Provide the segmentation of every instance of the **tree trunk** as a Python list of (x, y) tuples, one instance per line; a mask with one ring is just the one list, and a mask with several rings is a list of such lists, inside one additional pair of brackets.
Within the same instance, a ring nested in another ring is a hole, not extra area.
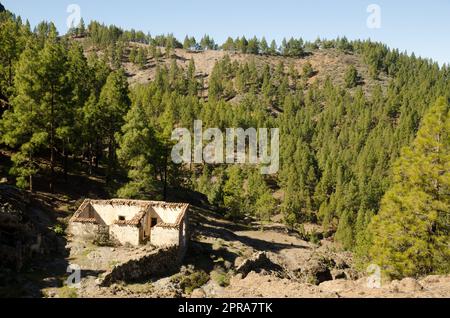
[[(33, 176), (30, 172), (29, 179), (29, 187), (30, 193), (33, 193)], [(29, 157), (30, 164), (32, 164), (32, 156), (30, 152)]]
[(163, 195), (164, 201), (167, 201), (167, 184), (168, 166), (168, 161), (167, 150), (165, 147), (164, 152), (164, 174)]
[(92, 174), (92, 168), (93, 164), (92, 162), (93, 158), (92, 151), (92, 145), (93, 144), (89, 143), (88, 150), (89, 169), (89, 176), (93, 175)]
[(64, 150), (64, 154), (63, 156), (64, 156), (63, 160), (64, 162), (63, 161), (64, 169), (64, 177), (66, 184), (68, 181), (68, 154), (66, 150)]
[(55, 192), (54, 191), (54, 172), (55, 168), (54, 157), (54, 88), (55, 87), (51, 86), (51, 118), (50, 139), (50, 162), (51, 174), (49, 188), (51, 193)]
[(112, 176), (114, 157), (114, 153), (113, 137), (110, 136), (109, 140), (108, 153), (108, 158), (107, 177), (107, 183), (108, 183), (112, 180)]
[(99, 141), (97, 136), (96, 141), (96, 154), (95, 163), (95, 167), (98, 171), (99, 167), (99, 162), (101, 153), (100, 152)]

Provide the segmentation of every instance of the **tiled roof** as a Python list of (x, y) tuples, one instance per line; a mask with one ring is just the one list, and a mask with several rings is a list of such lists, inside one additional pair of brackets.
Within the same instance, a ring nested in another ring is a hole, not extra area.
[(79, 217), (74, 221), (81, 223), (90, 223), (94, 224), (98, 223), (96, 219), (94, 218), (83, 218)]
[(146, 214), (147, 210), (146, 208), (145, 210), (143, 210), (134, 216), (133, 219), (129, 220), (117, 220), (113, 223), (118, 225), (135, 226), (139, 226), (140, 223)]

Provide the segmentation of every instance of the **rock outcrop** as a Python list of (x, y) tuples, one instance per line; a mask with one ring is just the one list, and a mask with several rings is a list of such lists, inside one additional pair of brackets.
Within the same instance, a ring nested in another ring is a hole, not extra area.
[(285, 277), (286, 275), (285, 271), (282, 266), (271, 261), (266, 252), (259, 252), (255, 254), (250, 258), (245, 260), (240, 264), (236, 268), (236, 272), (242, 274), (242, 278), (244, 278), (252, 271), (257, 273), (266, 272), (278, 277)]

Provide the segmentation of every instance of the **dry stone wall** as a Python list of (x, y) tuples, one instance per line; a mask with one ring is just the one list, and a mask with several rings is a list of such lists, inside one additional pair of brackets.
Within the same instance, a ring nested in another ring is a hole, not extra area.
[(169, 274), (178, 270), (181, 264), (181, 254), (178, 246), (170, 246), (168, 247), (160, 248), (149, 253), (115, 266), (113, 269), (106, 273), (102, 281), (101, 286), (109, 286), (114, 283), (119, 281), (130, 282), (134, 282)]

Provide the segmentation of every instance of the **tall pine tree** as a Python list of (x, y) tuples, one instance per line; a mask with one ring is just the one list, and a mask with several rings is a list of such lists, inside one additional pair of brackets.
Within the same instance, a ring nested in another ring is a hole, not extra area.
[(374, 218), (369, 227), (372, 243), (369, 253), (372, 262), (382, 267), (386, 274), (393, 278), (422, 275), (433, 273), (448, 272), (450, 268), (450, 155), (450, 127), (449, 104), (444, 98), (440, 98), (424, 118), (416, 139), (412, 146), (404, 149), (401, 157), (397, 162), (394, 169), (394, 183), (392, 187), (385, 195), (382, 201), (380, 213)]

